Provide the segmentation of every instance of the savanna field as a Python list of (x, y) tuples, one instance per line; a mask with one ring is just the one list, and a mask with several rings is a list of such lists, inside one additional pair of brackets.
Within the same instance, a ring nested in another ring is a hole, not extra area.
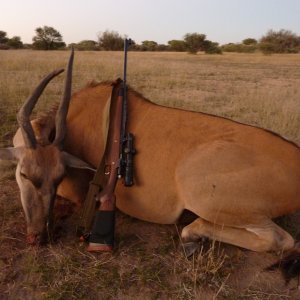
[[(76, 214), (70, 218), (59, 221), (60, 237), (55, 244), (40, 248), (30, 247), (25, 244), (25, 221), (19, 198), (19, 192), (14, 179), (14, 164), (0, 160), (0, 299), (300, 299), (300, 293), (295, 279), (286, 287), (279, 272), (264, 272), (263, 269), (277, 260), (281, 254), (251, 252), (236, 247), (213, 242), (205, 242), (199, 251), (188, 259), (183, 252), (179, 235), (182, 225), (159, 225), (146, 223), (118, 213), (116, 229), (116, 246), (113, 254), (106, 253), (94, 255), (88, 253), (75, 235)], [(239, 54), (208, 55), (204, 54), (128, 52), (128, 84), (150, 100), (161, 105), (214, 114), (273, 131), (300, 145), (300, 54), (281, 55)], [(65, 67), (69, 56), (68, 51), (53, 51), (9, 50), (0, 52), (0, 147), (12, 146), (12, 138), (17, 127), (16, 114), (20, 106), (33, 90), (43, 76), (57, 68)], [(113, 80), (123, 75), (123, 52), (75, 52), (73, 77), (73, 92), (77, 91), (91, 81)], [(64, 76), (60, 75), (48, 85), (35, 110), (35, 115), (45, 110), (61, 98)], [(295, 237), (300, 237), (300, 214), (279, 219), (280, 224)]]

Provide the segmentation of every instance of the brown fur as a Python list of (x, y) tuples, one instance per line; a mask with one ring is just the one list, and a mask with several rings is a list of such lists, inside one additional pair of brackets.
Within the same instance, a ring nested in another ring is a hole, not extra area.
[[(267, 131), (211, 115), (163, 107), (152, 103), (133, 90), (129, 88), (129, 131), (135, 134), (137, 153), (135, 157), (135, 186), (126, 189), (119, 180), (116, 191), (118, 208), (129, 215), (148, 221), (165, 224), (175, 223), (185, 209), (192, 212), (199, 217), (183, 229), (182, 238), (187, 242), (195, 241), (204, 236), (256, 251), (285, 250), (294, 247), (294, 240), (288, 233), (272, 222), (273, 218), (296, 211), (300, 208), (300, 151), (299, 147)], [(97, 168), (104, 151), (103, 120), (107, 117), (105, 108), (111, 92), (111, 83), (99, 83), (92, 83), (80, 91), (74, 94), (71, 101), (67, 118), (67, 133), (64, 150)], [(59, 195), (78, 204), (84, 199), (91, 176), (78, 171), (68, 170), (67, 175), (58, 188)], [(33, 126), (37, 134), (41, 132), (38, 120)], [(15, 145), (21, 145), (21, 138), (16, 134)], [(41, 133), (50, 133), (45, 126)], [(52, 167), (50, 161), (48, 168)]]
[[(300, 206), (300, 148), (271, 133), (264, 130), (207, 114), (185, 111), (158, 106), (147, 100), (138, 93), (129, 89), (129, 130), (135, 134), (137, 154), (135, 158), (135, 186), (125, 189), (120, 182), (117, 187), (117, 206), (127, 214), (148, 221), (167, 224), (175, 222), (183, 210), (187, 209), (198, 215), (199, 219), (183, 230), (184, 240), (195, 240), (203, 235), (246, 248), (258, 251), (285, 249), (291, 248), (294, 243), (292, 237), (272, 222), (272, 218), (298, 210)], [(103, 152), (103, 142), (101, 138), (101, 117), (103, 109), (111, 91), (110, 85), (106, 83), (89, 86), (74, 95), (68, 115), (68, 133), (66, 143), (66, 150), (97, 167)], [(82, 186), (82, 195), (87, 190), (87, 183), (82, 178), (76, 183)], [(72, 194), (67, 185), (62, 184), (59, 192)]]

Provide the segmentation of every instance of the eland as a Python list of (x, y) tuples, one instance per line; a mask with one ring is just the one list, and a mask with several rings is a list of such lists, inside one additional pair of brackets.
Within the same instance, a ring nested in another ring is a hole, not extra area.
[[(182, 238), (185, 243), (195, 245), (200, 238), (206, 237), (255, 251), (287, 250), (293, 248), (295, 243), (291, 235), (273, 222), (274, 218), (300, 210), (300, 150), (297, 145), (269, 131), (205, 113), (188, 111), (160, 106), (152, 103), (131, 88), (128, 91), (129, 112), (128, 129), (135, 134), (137, 153), (135, 157), (135, 185), (129, 189), (118, 183), (116, 188), (117, 206), (122, 212), (142, 220), (163, 224), (171, 224), (177, 222), (184, 210), (194, 213), (198, 218), (182, 229)], [(80, 206), (85, 196), (92, 173), (90, 169), (97, 167), (103, 154), (105, 141), (104, 132), (107, 125), (107, 108), (112, 88), (109, 82), (91, 83), (71, 96), (71, 88), (73, 53), (68, 66), (64, 96), (58, 108), (53, 110), (46, 116), (30, 121), (30, 114), (47, 84), (64, 70), (54, 71), (42, 80), (32, 95), (27, 99), (17, 115), (19, 127), (13, 141), (14, 147), (0, 150), (0, 159), (17, 159), (16, 179), (20, 189), (22, 204), (27, 224), (28, 242), (33, 244), (38, 242), (51, 218), (51, 212), (56, 195), (66, 198)]]

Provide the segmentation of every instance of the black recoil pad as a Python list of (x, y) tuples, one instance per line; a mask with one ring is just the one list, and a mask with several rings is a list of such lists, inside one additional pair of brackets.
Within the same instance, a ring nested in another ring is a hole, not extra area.
[(89, 242), (92, 243), (102, 244), (112, 246), (114, 245), (114, 240), (115, 218), (115, 212), (114, 210), (112, 211), (97, 211), (95, 215), (94, 224), (93, 223), (92, 233), (89, 239)]

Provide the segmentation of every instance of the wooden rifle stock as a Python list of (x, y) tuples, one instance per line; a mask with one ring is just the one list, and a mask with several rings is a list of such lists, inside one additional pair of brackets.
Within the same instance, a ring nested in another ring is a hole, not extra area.
[[(116, 197), (114, 193), (118, 178), (124, 177), (124, 186), (133, 186), (133, 156), (136, 152), (133, 146), (134, 136), (130, 133), (126, 133), (127, 117), (127, 90), (126, 82), (127, 54), (128, 46), (133, 42), (129, 39), (124, 39), (124, 79), (119, 89), (117, 100), (113, 101), (115, 97), (111, 98), (110, 117), (109, 128), (104, 157), (96, 173), (95, 177), (102, 178), (101, 183), (104, 188), (97, 197), (100, 203), (98, 211), (96, 213), (91, 233), (89, 239), (88, 251), (98, 252), (105, 251), (111, 251), (113, 247), (114, 241), (115, 211), (116, 201)], [(85, 229), (90, 228), (91, 221), (89, 221), (94, 204), (87, 204), (82, 217), (81, 223)], [(91, 201), (93, 194), (90, 194), (97, 188), (91, 185), (88, 195)], [(104, 174), (100, 171), (104, 169)], [(118, 80), (117, 84), (121, 83)]]
[(122, 141), (121, 140), (122, 111), (124, 96), (124, 88), (120, 87), (116, 103), (111, 103), (112, 107), (112, 114), (114, 117), (111, 122), (108, 134), (108, 142), (105, 154), (105, 161), (104, 174), (106, 181), (105, 188), (99, 193), (99, 201), (100, 203), (98, 211), (96, 213), (89, 242), (88, 251), (95, 252), (110, 251), (113, 249), (114, 239), (115, 209), (116, 198), (114, 192), (118, 177), (118, 170), (120, 166), (120, 150)]

